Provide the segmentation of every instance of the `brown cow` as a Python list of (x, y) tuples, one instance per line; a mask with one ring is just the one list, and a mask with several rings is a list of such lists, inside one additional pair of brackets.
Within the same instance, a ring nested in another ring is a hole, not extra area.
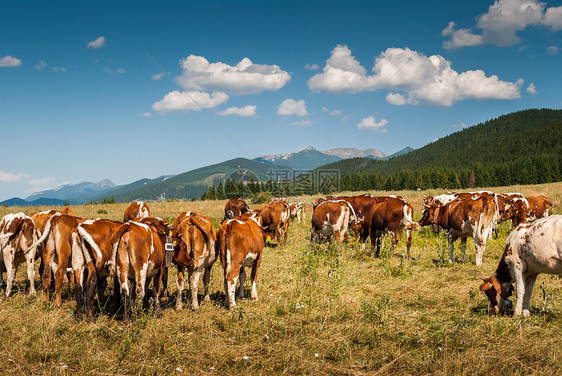
[[(124, 308), (123, 319), (126, 323), (129, 319), (129, 310), (133, 307), (136, 297), (139, 303), (138, 312), (140, 314), (146, 290), (153, 280), (152, 298), (154, 299), (156, 312), (160, 313), (160, 304), (159, 299), (162, 275), (164, 270), (165, 252), (164, 246), (165, 242), (165, 237), (168, 233), (167, 224), (160, 219), (147, 217), (141, 220), (145, 223), (130, 221), (125, 223), (115, 234), (113, 238), (113, 258), (115, 267), (116, 279), (120, 285), (116, 291), (120, 297)], [(136, 284), (134, 289), (129, 289), (129, 278)]]
[(132, 220), (136, 218), (143, 218), (150, 217), (150, 210), (148, 206), (145, 202), (141, 201), (136, 201), (138, 202), (131, 203), (127, 208), (124, 213), (124, 222)]
[(251, 276), (251, 297), (254, 301), (258, 299), (256, 284), (258, 267), (260, 266), (264, 244), (262, 230), (259, 224), (253, 219), (249, 219), (245, 221), (238, 219), (231, 219), (223, 222), (217, 234), (217, 245), (224, 273), (225, 300), (226, 306), (230, 309), (236, 306), (235, 297), (236, 284), (239, 279), (240, 283), (238, 296), (244, 299), (244, 283), (246, 278), (245, 267), (252, 267)]
[(194, 213), (190, 212), (183, 215), (183, 219), (175, 229), (172, 236), (176, 242), (172, 260), (177, 267), (178, 271), (177, 281), (178, 295), (176, 302), (176, 309), (182, 309), (182, 295), (184, 287), (184, 275), (186, 267), (188, 272), (188, 278), (191, 294), (191, 299), (192, 309), (195, 310), (199, 308), (198, 295), (198, 285), (200, 276), (204, 271), (203, 280), (205, 291), (205, 302), (210, 300), (209, 290), (210, 274), (212, 266), (217, 258), (217, 251), (215, 246), (216, 238), (216, 233), (213, 227), (212, 221), (207, 217)]
[(357, 218), (350, 204), (344, 200), (336, 200), (332, 201), (324, 201), (317, 205), (313, 211), (311, 223), (312, 223), (311, 234), (310, 238), (311, 242), (320, 236), (326, 237), (329, 242), (334, 237), (336, 241), (343, 242), (347, 235), (348, 226), (350, 222), (355, 223)]
[(513, 224), (516, 226), (522, 223), (526, 223), (527, 221), (531, 221), (550, 215), (550, 208), (553, 207), (549, 198), (543, 195), (524, 198), (515, 198), (511, 200), (505, 205), (505, 209), (501, 219), (506, 220), (511, 219)]
[(367, 223), (371, 240), (372, 256), (380, 256), (381, 237), (387, 232), (392, 233), (392, 249), (398, 244), (398, 235), (406, 228), (407, 234), (407, 247), (406, 258), (410, 258), (411, 238), (411, 231), (419, 228), (418, 224), (413, 221), (413, 209), (412, 205), (408, 204), (403, 198), (395, 196), (389, 196), (380, 202), (373, 204), (365, 222)]
[(502, 218), (506, 207), (506, 206), (512, 199), (517, 198), (524, 198), (523, 194), (517, 193), (506, 193), (504, 194), (496, 194), (498, 209), (498, 210), (500, 217), (500, 222), (504, 220)]
[(422, 212), (422, 217), (419, 222), (422, 227), (433, 223), (438, 225), (449, 234), (449, 249), (450, 253), (449, 262), (453, 262), (454, 243), (460, 236), (463, 249), (463, 261), (465, 260), (466, 254), (466, 241), (468, 236), (474, 239), (476, 251), (476, 265), (481, 265), (487, 239), (490, 235), (493, 227), (494, 218), (497, 212), (497, 206), (494, 199), (489, 197), (482, 196), (475, 199), (467, 200), (452, 201), (445, 205), (441, 206), (434, 203), (425, 207)]
[[(76, 283), (75, 290), (75, 296), (77, 304), (77, 318), (82, 319), (83, 300), (82, 295), (85, 290), (86, 302), (86, 316), (90, 321), (93, 317), (93, 305), (96, 286), (98, 289), (98, 299), (101, 300), (107, 285), (107, 276), (109, 276), (112, 266), (113, 236), (124, 223), (105, 219), (97, 219), (83, 221), (71, 234), (72, 252), (72, 267), (74, 274)], [(86, 277), (84, 271), (88, 271)]]
[(34, 265), (36, 257), (36, 246), (32, 247), (32, 245), (39, 237), (37, 230), (32, 218), (22, 213), (5, 215), (0, 222), (0, 252), (7, 275), (6, 284), (6, 298), (10, 295), (14, 278), (20, 263), (26, 262), (27, 266), (27, 272), (30, 285), (29, 295), (36, 295), (34, 278), (35, 276), (35, 270)]
[(274, 231), (279, 246), (286, 242), (288, 233), (290, 214), (289, 206), (286, 201), (279, 200), (266, 204), (265, 204), (259, 213), (260, 220), (257, 222), (267, 230), (265, 231)]
[(247, 203), (242, 199), (238, 198), (234, 198), (227, 201), (225, 208), (225, 218), (233, 218), (238, 217), (245, 213), (249, 211), (250, 209)]
[(73, 230), (77, 228), (78, 224), (86, 220), (65, 214), (56, 213), (47, 220), (44, 231), (41, 236), (33, 246), (37, 246), (47, 240), (43, 252), (43, 262), (44, 266), (42, 278), (43, 290), (44, 294), (43, 299), (49, 301), (49, 288), (51, 281), (51, 272), (53, 272), (55, 277), (55, 306), (60, 307), (62, 303), (61, 291), (67, 268), (71, 260), (72, 251), (71, 242), (71, 234)]

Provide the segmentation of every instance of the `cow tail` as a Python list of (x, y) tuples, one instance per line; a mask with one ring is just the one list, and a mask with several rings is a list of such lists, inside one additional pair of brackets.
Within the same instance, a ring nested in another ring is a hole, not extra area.
[[(404, 204), (403, 207), (403, 217), (406, 223), (404, 223), (408, 226), (412, 226), (412, 229), (416, 231), (418, 231), (420, 227), (419, 223), (413, 221), (413, 218), (411, 218), (408, 212), (408, 210), (411, 206), (412, 205)], [(413, 210), (412, 208), (412, 212), (413, 214)]]
[(45, 241), (45, 240), (49, 235), (51, 228), (53, 225), (53, 221), (55, 217), (57, 218), (61, 216), (63, 214), (57, 213), (56, 213), (49, 218), (46, 223), (45, 228), (40, 238), (33, 244), (27, 249), (31, 249), (35, 247), (36, 247)]
[(200, 230), (205, 240), (205, 244), (206, 242), (207, 246), (211, 246), (210, 245), (211, 236), (210, 235), (204, 227), (200, 220), (194, 216), (193, 215), (190, 219), (192, 224)]
[(0, 236), (0, 240), (2, 240), (10, 237), (19, 232), (25, 221), (25, 217), (17, 217), (17, 218), (13, 220), (16, 221), (17, 219), (16, 226), (16, 230), (15, 228), (14, 232), (9, 232)]
[(129, 229), (130, 225), (131, 224), (127, 223), (123, 225), (122, 225), (117, 232), (113, 235), (112, 242), (113, 246), (112, 247), (112, 256), (110, 270), (110, 276), (114, 276), (115, 274), (116, 264), (116, 260), (118, 248), (122, 237)]
[(494, 219), (497, 206), (493, 200), (485, 199), (485, 206), (482, 212), (482, 218), (480, 219), (479, 228), (480, 234), (486, 239), (488, 236), (488, 234), (484, 234), (484, 232), (491, 228)]

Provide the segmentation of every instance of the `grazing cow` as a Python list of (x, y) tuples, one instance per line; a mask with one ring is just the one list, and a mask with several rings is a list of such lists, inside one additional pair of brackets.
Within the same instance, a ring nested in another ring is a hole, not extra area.
[(476, 265), (481, 265), (486, 242), (492, 230), (493, 223), (497, 210), (497, 206), (494, 199), (484, 196), (469, 200), (452, 201), (445, 205), (441, 206), (433, 203), (425, 207), (422, 212), (422, 217), (419, 222), (422, 227), (433, 223), (438, 225), (449, 234), (449, 247), (450, 255), (449, 262), (453, 262), (454, 242), (460, 237), (462, 246), (464, 247), (463, 256), (463, 262), (466, 256), (466, 241), (468, 236), (474, 239), (476, 251)]
[(535, 220), (549, 215), (550, 209), (553, 205), (548, 197), (541, 195), (537, 196), (524, 198), (515, 198), (509, 201), (505, 206), (504, 212), (502, 216), (503, 220), (511, 219), (513, 224), (517, 226), (522, 223)]
[(184, 287), (184, 275), (186, 267), (188, 272), (188, 279), (190, 288), (192, 309), (195, 310), (199, 308), (198, 295), (198, 285), (200, 277), (203, 272), (203, 280), (205, 291), (205, 302), (210, 300), (209, 290), (210, 274), (212, 266), (217, 258), (217, 251), (215, 246), (216, 238), (216, 233), (213, 227), (212, 221), (207, 217), (194, 213), (190, 212), (182, 215), (184, 219), (180, 222), (174, 230), (172, 236), (176, 243), (172, 260), (177, 267), (178, 271), (177, 281), (178, 295), (176, 302), (176, 309), (182, 309), (182, 295)]
[(346, 200), (336, 200), (334, 201), (324, 201), (317, 205), (312, 214), (312, 224), (310, 241), (313, 241), (320, 236), (327, 238), (330, 242), (333, 236), (336, 241), (343, 242), (347, 236), (347, 232), (350, 221), (354, 223), (358, 220), (351, 205)]
[(127, 208), (124, 213), (124, 222), (132, 220), (136, 218), (143, 218), (150, 217), (150, 210), (148, 206), (145, 202), (141, 201), (136, 201), (138, 202), (131, 203)]
[(31, 246), (37, 246), (47, 240), (43, 251), (43, 262), (44, 266), (42, 278), (43, 290), (43, 297), (44, 301), (49, 301), (49, 288), (51, 281), (51, 272), (54, 272), (55, 282), (55, 306), (60, 307), (62, 304), (62, 286), (67, 268), (71, 260), (72, 251), (71, 238), (72, 231), (77, 228), (78, 224), (83, 222), (87, 219), (79, 218), (66, 214), (56, 213), (47, 220), (44, 231), (39, 239)]
[(516, 298), (515, 315), (522, 315), (526, 316), (530, 314), (529, 307), (532, 291), (537, 275), (541, 273), (562, 275), (562, 215), (554, 215), (549, 217), (541, 218), (530, 224), (523, 224), (519, 226), (508, 236), (504, 252), (495, 273), (490, 277), (484, 279), (484, 283), (480, 286), (480, 290), (485, 292), (490, 302), (490, 311), (496, 313), (502, 313), (513, 288), (511, 284), (516, 283)]
[(225, 218), (233, 218), (238, 217), (245, 213), (249, 211), (250, 209), (247, 203), (243, 199), (237, 198), (232, 199), (228, 200), (225, 206)]
[(393, 236), (392, 241), (392, 249), (398, 244), (398, 235), (406, 228), (407, 247), (406, 258), (410, 258), (411, 238), (411, 230), (418, 230), (419, 226), (413, 219), (413, 209), (412, 205), (407, 203), (402, 197), (390, 196), (379, 202), (373, 204), (367, 217), (366, 223), (368, 228), (368, 233), (371, 240), (372, 256), (380, 256), (381, 236), (388, 232)]
[(259, 214), (260, 219), (259, 222), (267, 231), (274, 231), (279, 246), (286, 242), (288, 233), (290, 214), (289, 206), (286, 201), (281, 200), (277, 200), (263, 206)]
[(109, 276), (112, 266), (113, 236), (124, 223), (105, 219), (97, 219), (95, 220), (87, 220), (78, 225), (76, 229), (71, 232), (72, 258), (72, 267), (74, 274), (76, 283), (75, 290), (75, 296), (77, 304), (77, 318), (82, 319), (83, 300), (82, 295), (85, 290), (86, 302), (86, 316), (90, 321), (93, 317), (93, 306), (96, 286), (98, 289), (98, 299), (102, 299), (107, 283), (107, 277)]
[(264, 244), (262, 229), (255, 219), (250, 219), (243, 221), (239, 219), (231, 219), (223, 222), (217, 234), (217, 245), (224, 273), (225, 300), (226, 306), (230, 309), (236, 306), (235, 297), (236, 284), (239, 279), (240, 281), (238, 296), (243, 299), (245, 295), (244, 290), (244, 283), (246, 278), (245, 267), (252, 267), (250, 278), (251, 280), (251, 299), (258, 300), (257, 290), (256, 286), (257, 274), (261, 261)]
[(503, 221), (503, 217), (506, 207), (506, 206), (512, 199), (517, 198), (524, 198), (523, 194), (517, 193), (506, 193), (504, 194), (496, 194), (498, 209), (498, 210), (500, 217), (499, 222)]
[(10, 295), (14, 278), (19, 264), (25, 261), (27, 265), (27, 273), (30, 284), (29, 294), (33, 296), (36, 294), (34, 278), (35, 274), (34, 266), (36, 255), (36, 246), (32, 246), (37, 240), (39, 236), (32, 218), (22, 213), (5, 215), (0, 222), (0, 248), (2, 260), (7, 274), (6, 283), (6, 289), (5, 294), (7, 298)]
[[(122, 225), (113, 237), (113, 259), (114, 271), (117, 275), (116, 279), (120, 287), (115, 289), (121, 299), (124, 308), (123, 319), (126, 323), (129, 319), (129, 309), (133, 307), (135, 299), (138, 299), (139, 306), (138, 313), (140, 314), (146, 290), (153, 280), (152, 298), (154, 299), (156, 312), (160, 313), (160, 304), (159, 299), (162, 275), (164, 270), (165, 252), (164, 245), (166, 236), (168, 232), (168, 225), (159, 218), (145, 217), (141, 222), (129, 221)], [(129, 289), (129, 278), (134, 281), (135, 289)]]
[(301, 217), (303, 221), (306, 220), (305, 210), (304, 206), (305, 202), (295, 202), (297, 203), (293, 203), (289, 204), (290, 216), (292, 218), (297, 218), (299, 225), (301, 222)]

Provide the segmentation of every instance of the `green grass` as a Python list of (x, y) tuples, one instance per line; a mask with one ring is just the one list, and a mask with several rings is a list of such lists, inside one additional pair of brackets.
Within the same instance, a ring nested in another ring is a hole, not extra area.
[[(486, 313), (487, 299), (478, 289), (481, 276), (488, 276), (494, 271), (501, 256), (509, 229), (507, 224), (502, 224), (499, 238), (488, 241), (482, 267), (474, 266), (474, 243), (469, 238), (466, 263), (448, 263), (448, 251), (445, 238), (436, 236), (427, 229), (414, 233), (412, 255), (418, 260), (406, 260), (400, 255), (405, 252), (404, 237), (392, 253), (386, 240), (381, 258), (373, 259), (356, 244), (312, 245), (308, 242), (310, 224), (308, 219), (304, 224), (291, 223), (287, 245), (265, 248), (258, 278), (259, 301), (237, 300), (237, 308), (229, 312), (223, 305), (224, 297), (220, 261), (213, 268), (211, 282), (212, 299), (196, 312), (189, 310), (175, 311), (175, 271), (171, 272), (169, 284), (173, 296), (163, 299), (163, 317), (145, 315), (126, 326), (107, 314), (98, 314), (96, 322), (77, 322), (74, 318), (75, 303), (72, 298), (72, 287), (66, 287), (63, 306), (59, 310), (26, 295), (25, 287), (25, 268), (21, 267), (16, 278), (14, 297), (0, 299), (0, 369), (3, 375), (18, 374), (164, 375), (177, 374), (243, 375), (276, 374), (353, 375), (404, 375), (419, 374), (458, 375), (495, 374), (505, 375), (562, 374), (562, 278), (542, 274), (537, 281), (531, 302), (531, 317), (490, 316)], [(222, 215), (224, 201), (150, 204), (153, 213), (169, 220), (188, 208), (207, 215), (217, 222)], [(556, 200), (556, 213), (561, 214), (560, 197), (562, 182), (553, 185), (529, 187), (511, 187), (494, 191), (518, 190), (529, 195), (543, 192)], [(125, 205), (75, 206), (78, 215), (97, 217), (96, 210), (108, 210), (107, 218), (120, 219)], [(423, 191), (403, 195), (415, 206), (418, 218)], [(455, 256), (458, 261), (462, 255), (456, 244)], [(312, 210), (307, 206), (307, 219)]]

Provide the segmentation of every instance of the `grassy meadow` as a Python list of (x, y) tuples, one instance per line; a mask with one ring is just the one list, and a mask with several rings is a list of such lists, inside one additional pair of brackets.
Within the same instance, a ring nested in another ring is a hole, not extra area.
[[(387, 240), (380, 258), (373, 259), (355, 243), (312, 245), (308, 241), (312, 206), (306, 205), (307, 220), (303, 223), (291, 222), (287, 244), (281, 247), (266, 247), (258, 276), (258, 301), (237, 300), (237, 307), (229, 312), (223, 305), (224, 295), (220, 260), (213, 267), (211, 282), (212, 302), (202, 303), (199, 311), (191, 311), (186, 300), (183, 311), (174, 310), (176, 293), (175, 268), (171, 270), (169, 280), (171, 296), (163, 299), (162, 318), (147, 314), (125, 325), (110, 315), (102, 304), (95, 322), (77, 322), (74, 317), (75, 305), (71, 285), (63, 290), (64, 305), (59, 309), (27, 295), (25, 267), (21, 264), (16, 278), (13, 296), (0, 298), (0, 370), (2, 375), (62, 375), (66, 374), (101, 375), (245, 375), (300, 374), (327, 375), (471, 375), (490, 374), (499, 375), (562, 374), (562, 277), (547, 275), (538, 276), (531, 302), (531, 317), (488, 316), (486, 296), (478, 290), (481, 276), (489, 276), (496, 268), (510, 230), (508, 222), (501, 224), (499, 237), (488, 241), (482, 266), (474, 266), (474, 242), (469, 238), (466, 263), (460, 263), (461, 253), (456, 243), (455, 256), (458, 262), (448, 263), (447, 237), (434, 235), (427, 227), (413, 234), (412, 260), (404, 260), (405, 244), (403, 236), (397, 248), (391, 253)], [(217, 226), (223, 215), (224, 201), (186, 202), (149, 203), (152, 214), (171, 222), (183, 211), (192, 210), (212, 218)], [(495, 192), (520, 192), (527, 196), (546, 194), (556, 206), (553, 213), (562, 214), (562, 182), (544, 185), (489, 188)], [(79, 217), (121, 219), (127, 204), (73, 206)], [(437, 190), (411, 192), (370, 192), (376, 195), (391, 193), (401, 195), (415, 207), (415, 220), (420, 218), (423, 195), (444, 193)], [(45, 208), (1, 208), (0, 215), (20, 211), (31, 213)], [(287, 198), (311, 203), (316, 197)]]

